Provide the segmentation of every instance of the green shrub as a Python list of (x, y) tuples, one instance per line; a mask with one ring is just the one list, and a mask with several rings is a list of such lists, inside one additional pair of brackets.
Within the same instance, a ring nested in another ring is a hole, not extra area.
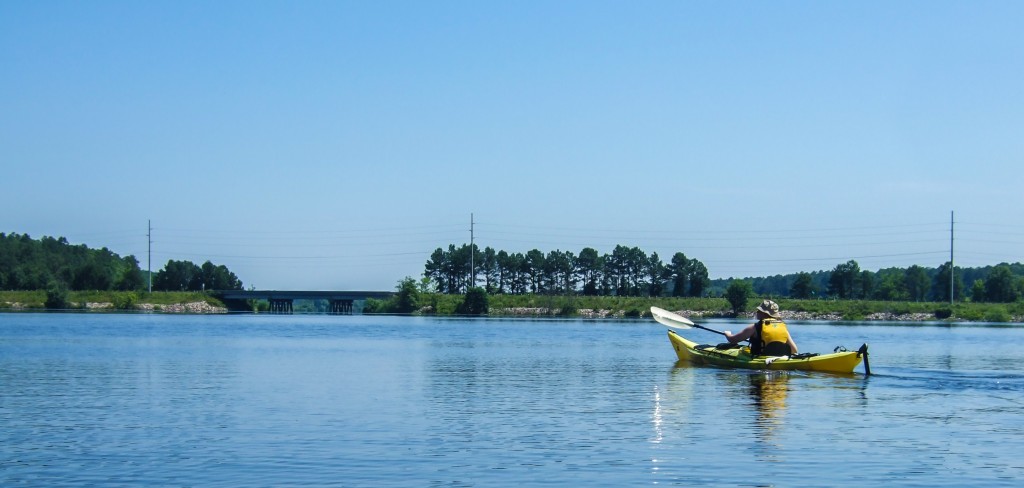
[(998, 307), (993, 307), (987, 311), (985, 315), (984, 320), (988, 322), (1008, 322), (1012, 319), (1009, 314), (1005, 308), (997, 306)]
[(731, 307), (732, 312), (736, 314), (743, 312), (747, 310), (747, 303), (753, 294), (753, 286), (749, 281), (743, 280), (735, 280), (731, 282), (726, 291), (726, 298)]
[(112, 298), (114, 307), (119, 310), (133, 310), (138, 300), (137, 294), (133, 292), (121, 292), (115, 294)]
[(401, 313), (412, 313), (416, 311), (420, 308), (420, 292), (415, 280), (410, 277), (407, 277), (400, 281), (397, 287), (397, 293), (394, 298), (394, 307), (396, 312)]
[(378, 299), (371, 298), (367, 298), (364, 305), (363, 309), (363, 313), (371, 314), (378, 313), (386, 313), (386, 301)]
[(433, 314), (438, 315), (450, 315), (455, 314), (457, 309), (464, 299), (462, 295), (430, 294), (425, 300), (421, 295), (421, 302), (427, 302), (432, 309)]
[(854, 310), (850, 310), (842, 314), (842, 319), (846, 321), (860, 321), (864, 319), (865, 315), (858, 311)]
[(46, 299), (44, 303), (45, 307), (49, 309), (54, 309), (61, 310), (69, 308), (69, 291), (67, 286), (63, 282), (51, 281), (48, 286), (46, 292)]
[(977, 306), (957, 306), (954, 315), (959, 318), (968, 321), (975, 321), (982, 320), (987, 310)]
[(909, 303), (905, 302), (898, 302), (893, 304), (890, 308), (890, 312), (894, 314), (901, 315), (909, 314), (914, 313), (914, 309)]
[(486, 291), (480, 287), (471, 287), (466, 294), (463, 302), (458, 309), (458, 313), (466, 315), (484, 315), (488, 313), (488, 297)]
[(950, 318), (953, 316), (953, 311), (951, 307), (941, 307), (936, 309), (934, 313), (935, 317), (942, 320)]

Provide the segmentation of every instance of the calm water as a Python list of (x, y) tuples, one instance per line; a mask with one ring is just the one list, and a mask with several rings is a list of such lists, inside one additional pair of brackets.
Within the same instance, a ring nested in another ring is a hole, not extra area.
[[(792, 324), (802, 351), (830, 351), (839, 344), (851, 349), (870, 342), (873, 376), (751, 372), (677, 365), (663, 327), (651, 322), (486, 320), (343, 316), (220, 316), (0, 314), (0, 485), (320, 486), (693, 485), (812, 485), (868, 484), (934, 486), (1018, 486), (1024, 478), (1024, 327)], [(713, 343), (717, 335), (695, 330), (688, 335)], [(737, 323), (711, 321), (708, 326), (736, 329)]]

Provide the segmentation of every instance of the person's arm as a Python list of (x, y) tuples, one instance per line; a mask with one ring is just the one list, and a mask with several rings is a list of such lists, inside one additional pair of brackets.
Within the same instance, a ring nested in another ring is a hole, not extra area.
[(733, 335), (730, 331), (724, 331), (725, 336), (729, 343), (737, 343), (749, 339), (754, 335), (755, 325), (750, 325), (739, 332)]
[(791, 336), (787, 330), (787, 338), (788, 336), (787, 344), (788, 344), (791, 351), (791, 354), (794, 355), (798, 354), (798, 348)]

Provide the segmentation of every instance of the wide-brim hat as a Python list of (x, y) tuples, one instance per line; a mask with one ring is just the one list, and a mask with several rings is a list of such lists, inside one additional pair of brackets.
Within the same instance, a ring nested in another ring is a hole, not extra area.
[(780, 318), (779, 307), (777, 303), (771, 300), (765, 300), (757, 307), (757, 311), (758, 311), (767, 315), (773, 318)]

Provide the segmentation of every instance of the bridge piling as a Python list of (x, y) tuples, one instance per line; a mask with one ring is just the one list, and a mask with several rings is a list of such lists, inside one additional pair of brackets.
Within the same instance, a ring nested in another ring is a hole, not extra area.
[(289, 299), (278, 299), (272, 298), (269, 299), (270, 309), (270, 313), (275, 314), (293, 314), (293, 300)]
[(329, 313), (335, 315), (349, 315), (353, 313), (353, 300), (347, 299), (330, 300), (330, 306)]

